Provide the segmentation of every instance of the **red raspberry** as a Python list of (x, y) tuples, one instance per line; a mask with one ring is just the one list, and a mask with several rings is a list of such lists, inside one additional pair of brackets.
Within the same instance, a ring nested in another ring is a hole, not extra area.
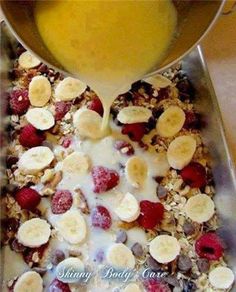
[(94, 208), (91, 215), (92, 223), (92, 224), (94, 227), (98, 227), (103, 229), (106, 230), (110, 228), (112, 222), (110, 214), (108, 210), (103, 206), (98, 206)]
[(62, 214), (64, 213), (71, 208), (73, 200), (71, 192), (67, 190), (57, 190), (52, 199), (51, 205), (52, 203), (51, 210), (52, 208), (52, 213), (57, 214)]
[(92, 168), (92, 175), (94, 186), (94, 190), (92, 190), (96, 193), (101, 193), (109, 190), (115, 187), (119, 182), (119, 174), (114, 170), (112, 170), (102, 166), (96, 166)]
[(135, 123), (133, 124), (126, 124), (122, 126), (122, 134), (128, 135), (131, 140), (134, 141), (138, 142), (142, 139), (146, 132), (145, 123)]
[(184, 182), (193, 188), (200, 188), (204, 187), (207, 183), (207, 177), (205, 168), (199, 163), (196, 162), (192, 162), (189, 164), (180, 171), (180, 174)]
[(88, 106), (88, 109), (92, 110), (96, 112), (101, 116), (103, 116), (103, 106), (99, 98), (97, 97), (95, 97)]
[(150, 279), (145, 279), (143, 282), (143, 284), (147, 292), (171, 292), (171, 290), (167, 284), (160, 280), (152, 278), (148, 278)]
[(204, 234), (196, 241), (195, 246), (196, 253), (197, 253), (199, 257), (208, 259), (209, 260), (219, 260), (221, 256), (222, 258), (223, 252), (223, 247), (220, 239), (215, 233), (212, 232)]
[(22, 188), (16, 192), (15, 197), (15, 199), (22, 209), (31, 210), (29, 211), (34, 211), (34, 210), (40, 202), (41, 201), (41, 197), (39, 193), (35, 190), (31, 188), (25, 187)]
[(71, 102), (68, 102), (60, 101), (55, 103), (55, 120), (57, 121), (62, 119), (70, 109), (71, 107)]
[(13, 90), (10, 94), (10, 97), (9, 102), (10, 108), (13, 114), (20, 115), (22, 115), (28, 110), (30, 103), (28, 95), (28, 90), (24, 89), (15, 89), (17, 90)]
[(30, 124), (27, 124), (21, 131), (19, 137), (19, 141), (22, 146), (31, 148), (32, 147), (40, 146), (45, 139), (45, 137), (44, 132), (41, 131), (36, 129), (35, 127)]
[(61, 281), (56, 278), (51, 282), (51, 283), (47, 291), (50, 292), (71, 292), (71, 291), (68, 284), (66, 283), (61, 282)]
[(134, 154), (134, 150), (133, 146), (129, 143), (123, 140), (117, 140), (114, 145), (115, 149), (119, 150), (121, 154), (124, 154), (129, 156)]
[(140, 215), (138, 218), (138, 222), (143, 228), (148, 229), (152, 229), (159, 223), (160, 223), (163, 218), (164, 214), (164, 207), (161, 203), (157, 203), (151, 202), (147, 200), (144, 200), (140, 202)]

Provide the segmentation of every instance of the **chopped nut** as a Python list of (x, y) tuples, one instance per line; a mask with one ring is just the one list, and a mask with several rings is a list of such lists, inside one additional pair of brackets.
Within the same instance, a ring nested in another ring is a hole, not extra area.
[(48, 183), (51, 179), (52, 181), (52, 179), (54, 175), (54, 170), (52, 169), (46, 169), (42, 177), (41, 176), (41, 181), (44, 185), (47, 181)]
[(73, 203), (82, 213), (86, 214), (90, 214), (90, 210), (88, 205), (87, 200), (84, 195), (83, 193), (80, 189), (76, 189), (75, 191), (75, 195), (73, 197)]

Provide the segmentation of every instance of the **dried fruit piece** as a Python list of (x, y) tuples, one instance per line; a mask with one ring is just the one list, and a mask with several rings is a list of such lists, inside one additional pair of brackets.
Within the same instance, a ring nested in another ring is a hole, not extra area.
[(199, 163), (195, 162), (191, 162), (191, 163), (184, 167), (180, 172), (180, 174), (184, 182), (193, 188), (200, 188), (204, 187), (207, 183), (207, 177), (205, 168)]
[(105, 230), (109, 229), (112, 223), (111, 217), (109, 212), (105, 207), (100, 205), (100, 206), (95, 207), (92, 212), (91, 218), (92, 222), (92, 224), (94, 227), (98, 227)]
[(196, 254), (197, 253), (199, 257), (208, 259), (209, 260), (218, 260), (222, 257), (223, 253), (223, 247), (220, 239), (215, 233), (212, 232), (210, 233), (203, 234), (196, 242), (195, 245)]
[(164, 216), (164, 207), (161, 203), (157, 203), (151, 202), (147, 200), (144, 200), (140, 202), (140, 215), (138, 219), (138, 222), (143, 228), (148, 229), (153, 229), (156, 225), (160, 223)]
[(133, 124), (126, 124), (122, 126), (122, 134), (127, 135), (128, 135), (131, 140), (134, 141), (138, 142), (141, 141), (146, 132), (146, 124), (144, 123), (135, 123)]
[(171, 290), (167, 284), (160, 280), (159, 279), (149, 278), (150, 279), (145, 279), (143, 282), (143, 284), (147, 292), (171, 292)]
[(73, 201), (72, 195), (70, 191), (66, 190), (57, 190), (52, 199), (51, 205), (52, 203), (51, 210), (52, 208), (52, 213), (57, 214), (62, 214), (64, 213), (71, 208)]
[(41, 131), (36, 129), (35, 127), (30, 124), (27, 124), (21, 131), (19, 137), (19, 141), (22, 146), (31, 148), (32, 147), (40, 146), (43, 142), (45, 139), (45, 137), (44, 132)]
[(29, 211), (34, 211), (37, 206), (40, 202), (41, 201), (41, 197), (39, 193), (35, 190), (31, 188), (25, 187), (17, 191), (15, 195), (15, 199), (22, 209), (31, 210)]
[(28, 95), (28, 90), (24, 89), (15, 89), (17, 90), (13, 90), (10, 94), (9, 101), (10, 108), (13, 114), (20, 115), (22, 115), (28, 110), (30, 103)]
[(51, 283), (48, 289), (48, 292), (71, 292), (71, 291), (68, 284), (66, 283), (64, 283), (60, 281), (56, 278), (51, 282)]
[(70, 109), (72, 104), (71, 102), (69, 102), (59, 101), (55, 103), (55, 120), (57, 121), (62, 119)]
[(95, 97), (90, 103), (88, 106), (88, 109), (92, 110), (96, 112), (101, 116), (103, 116), (103, 106), (100, 99), (97, 97)]
[(93, 191), (96, 193), (100, 193), (105, 192), (115, 187), (119, 182), (119, 174), (114, 170), (112, 170), (102, 166), (96, 166), (92, 168), (92, 177), (93, 179), (94, 187)]
[(118, 150), (119, 150), (120, 153), (125, 155), (129, 156), (134, 154), (134, 149), (132, 145), (126, 141), (124, 140), (117, 140), (116, 142), (115, 140), (114, 148)]

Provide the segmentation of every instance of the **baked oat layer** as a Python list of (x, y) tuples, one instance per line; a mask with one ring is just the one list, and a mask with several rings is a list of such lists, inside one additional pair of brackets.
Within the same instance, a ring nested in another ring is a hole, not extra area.
[[(2, 223), (4, 234), (2, 241), (6, 262), (4, 273), (4, 289), (17, 292), (26, 291), (120, 291), (132, 292), (145, 291), (229, 291), (235, 278), (224, 260), (224, 242), (217, 234), (218, 220), (213, 199), (214, 191), (210, 155), (201, 138), (202, 119), (194, 107), (194, 90), (180, 67), (132, 85), (130, 91), (117, 97), (111, 108), (109, 136), (103, 137), (100, 132), (103, 110), (99, 97), (83, 83), (71, 77), (64, 78), (61, 74), (49, 68), (19, 46), (18, 55), (11, 72), (12, 86), (9, 90), (10, 143), (7, 150), (6, 169), (9, 182), (2, 197), (2, 203), (6, 208), (6, 217)], [(74, 268), (84, 275), (74, 283), (68, 283), (71, 279), (60, 277), (59, 268)]]

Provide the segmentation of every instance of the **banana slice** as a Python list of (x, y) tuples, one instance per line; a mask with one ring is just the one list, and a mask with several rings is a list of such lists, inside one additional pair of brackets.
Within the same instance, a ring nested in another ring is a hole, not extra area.
[(59, 231), (59, 232), (66, 241), (72, 244), (77, 244), (81, 242), (85, 239), (87, 233), (87, 229), (85, 221), (83, 217), (79, 211), (77, 210), (70, 210), (61, 215), (61, 216), (57, 223), (57, 227)]
[(172, 83), (171, 80), (170, 80), (162, 75), (158, 74), (156, 75), (155, 76), (144, 79), (144, 81), (150, 84), (155, 88), (159, 89), (160, 88), (164, 88), (169, 86), (173, 84)]
[(121, 243), (115, 243), (117, 244), (113, 244), (109, 249), (107, 255), (107, 260), (110, 265), (117, 269), (133, 269), (135, 265), (135, 258), (130, 249), (125, 245)]
[(137, 219), (140, 213), (140, 209), (139, 204), (135, 197), (130, 193), (127, 193), (122, 200), (118, 206), (115, 210), (115, 212), (121, 220), (127, 222), (131, 222)]
[(46, 130), (52, 128), (50, 127), (54, 126), (55, 122), (54, 118), (51, 112), (50, 111), (43, 108), (32, 108), (34, 109), (29, 109), (26, 114), (26, 118), (29, 123), (33, 125), (36, 129), (42, 130)]
[(215, 207), (213, 200), (208, 196), (205, 194), (198, 194), (191, 197), (189, 198), (184, 208), (187, 216), (192, 220), (198, 223), (202, 223), (207, 221), (214, 215), (214, 211)]
[(183, 110), (180, 107), (176, 106), (171, 106), (163, 112), (159, 118), (156, 125), (157, 133), (162, 137), (171, 137), (178, 133), (182, 128), (184, 124), (185, 120), (185, 114)]
[(142, 291), (139, 286), (135, 283), (131, 283), (129, 284), (125, 287), (123, 291), (126, 292), (142, 292)]
[(41, 277), (37, 272), (33, 271), (29, 271), (27, 272), (26, 272), (19, 277), (14, 286), (13, 292), (42, 292), (43, 290), (43, 281)]
[(212, 286), (217, 289), (226, 289), (230, 288), (234, 281), (234, 274), (230, 268), (226, 267), (221, 266), (223, 267), (217, 267), (212, 270), (209, 274), (209, 280)]
[(161, 153), (156, 153), (153, 162), (153, 167), (155, 167), (155, 176), (162, 176), (162, 177), (166, 176), (168, 171), (169, 171), (170, 167), (169, 163), (167, 159), (167, 153), (165, 152), (159, 152)]
[(149, 249), (151, 256), (157, 261), (164, 264), (172, 261), (179, 255), (181, 247), (178, 241), (175, 237), (167, 235), (160, 235), (151, 241)]
[(172, 168), (180, 170), (188, 164), (189, 164), (196, 150), (196, 142), (194, 138), (190, 136), (180, 136), (176, 138), (170, 143), (170, 144), (167, 151), (167, 158), (170, 165)]
[(54, 158), (54, 155), (50, 148), (43, 146), (37, 146), (39, 147), (34, 147), (30, 149), (23, 153), (23, 154), (20, 158), (18, 164), (19, 169), (21, 169), (23, 173), (30, 174), (34, 174), (42, 170), (48, 166), (50, 165)]
[(101, 138), (103, 135), (101, 128), (102, 128), (102, 119), (100, 115), (96, 112), (88, 109), (78, 109), (80, 110), (76, 111), (73, 117), (73, 123), (78, 132), (78, 134), (84, 137), (95, 139)]
[(73, 152), (64, 159), (63, 162), (62, 170), (65, 172), (72, 173), (80, 175), (83, 175), (87, 173), (89, 169), (90, 165), (90, 163), (89, 159), (87, 155), (81, 152)]
[(22, 171), (23, 172), (27, 174), (33, 174), (38, 172), (46, 167), (53, 161), (54, 157), (54, 155), (50, 148), (43, 146), (37, 146), (39, 147), (34, 147), (24, 152), (19, 161), (18, 162), (18, 166)]
[(67, 77), (58, 84), (55, 90), (55, 96), (56, 100), (61, 101), (70, 101), (81, 95), (86, 89), (86, 84), (77, 79), (71, 77)]
[(144, 184), (147, 177), (148, 170), (146, 162), (141, 158), (137, 156), (134, 156), (130, 158), (129, 159), (126, 163), (125, 168), (125, 175), (129, 183), (135, 187), (138, 188)]
[(72, 283), (76, 281), (78, 281), (79, 280), (74, 278), (69, 277), (65, 277), (65, 271), (72, 271), (72, 269), (74, 273), (79, 273), (83, 272), (85, 268), (83, 263), (79, 258), (75, 257), (69, 257), (59, 263), (56, 268), (56, 272), (57, 278), (61, 281), (65, 283)]
[(137, 123), (148, 122), (149, 119), (152, 115), (152, 111), (144, 107), (138, 106), (129, 106), (124, 108), (119, 112), (117, 117), (118, 121), (124, 124), (130, 124)]
[(20, 56), (18, 60), (20, 66), (25, 69), (28, 69), (36, 67), (41, 64), (41, 61), (36, 57), (28, 51), (24, 51), (26, 52), (23, 52)]
[(44, 76), (37, 76), (33, 77), (29, 85), (29, 99), (32, 106), (41, 107), (45, 106), (50, 99), (51, 95), (51, 85), (47, 78)]
[(23, 223), (19, 228), (17, 234), (18, 241), (24, 245), (25, 246), (35, 248), (33, 247), (38, 247), (48, 242), (51, 232), (50, 225), (45, 220), (38, 218), (33, 218)]

